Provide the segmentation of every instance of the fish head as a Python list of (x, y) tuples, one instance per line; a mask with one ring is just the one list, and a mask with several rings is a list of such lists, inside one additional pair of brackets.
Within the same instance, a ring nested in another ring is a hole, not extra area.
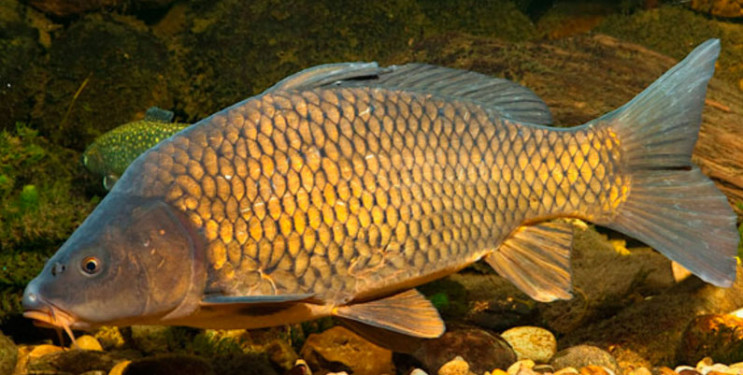
[(97, 143), (93, 143), (86, 149), (81, 158), (81, 162), (86, 169), (92, 173), (98, 175), (104, 175), (106, 170), (106, 164), (103, 153), (101, 149)]
[(46, 264), (41, 273), (28, 284), (23, 297), (24, 315), (43, 324), (62, 328), (87, 329), (102, 325), (155, 324), (170, 316), (180, 317), (195, 311), (202, 296), (205, 282), (204, 249), (200, 235), (182, 212), (158, 198), (133, 197), (116, 190), (110, 193)]

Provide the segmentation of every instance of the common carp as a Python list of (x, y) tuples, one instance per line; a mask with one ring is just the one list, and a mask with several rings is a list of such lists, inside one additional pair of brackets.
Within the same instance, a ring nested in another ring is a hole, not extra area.
[(361, 328), (420, 338), (439, 337), (446, 329), (434, 306), (413, 288), (459, 270), (481, 259), (538, 302), (571, 298), (572, 226), (556, 218), (579, 218), (617, 230), (647, 243), (709, 283), (729, 287), (735, 276), (736, 218), (724, 195), (689, 159), (699, 131), (705, 94), (720, 48), (718, 40), (709, 40), (626, 105), (586, 124), (566, 129), (542, 126), (552, 120), (547, 107), (532, 91), (512, 82), (471, 72), (421, 64), (382, 68), (373, 63), (344, 63), (318, 66), (290, 76), (263, 93), (227, 108), (168, 138), (136, 159), (107, 196), (28, 285), (23, 298), (25, 316), (56, 327), (84, 329), (100, 325), (162, 324), (212, 328), (258, 328), (333, 316)]
[(190, 125), (185, 123), (172, 123), (174, 113), (157, 107), (151, 107), (146, 112), (145, 116), (142, 120), (130, 122), (117, 127), (99, 136), (86, 149), (82, 157), (83, 166), (94, 174), (102, 178), (104, 189), (110, 190), (129, 165), (141, 154), (163, 140)]

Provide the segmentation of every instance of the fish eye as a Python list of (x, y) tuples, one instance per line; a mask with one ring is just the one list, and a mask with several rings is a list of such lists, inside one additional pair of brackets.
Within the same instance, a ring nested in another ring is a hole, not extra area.
[(95, 257), (87, 257), (82, 261), (81, 265), (83, 272), (89, 275), (93, 275), (99, 272), (101, 268), (100, 261)]

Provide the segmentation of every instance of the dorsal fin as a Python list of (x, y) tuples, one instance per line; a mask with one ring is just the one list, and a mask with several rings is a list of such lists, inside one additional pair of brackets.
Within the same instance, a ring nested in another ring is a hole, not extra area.
[(485, 257), (485, 261), (500, 275), (507, 279), (532, 298), (538, 301), (547, 302), (559, 299), (572, 299), (571, 284), (570, 254), (572, 249), (573, 229), (570, 223), (559, 221), (550, 221), (533, 225), (520, 227), (495, 251)]
[(272, 87), (268, 91), (287, 90), (303, 90), (326, 86), (379, 87), (432, 94), (449, 98), (470, 101), (517, 121), (545, 125), (552, 124), (552, 116), (546, 104), (531, 90), (512, 81), (469, 71), (417, 63), (381, 68), (374, 62), (368, 63), (355, 62), (322, 65), (306, 69), (284, 79)]
[(306, 69), (292, 75), (282, 80), (266, 91), (292, 91), (305, 90), (333, 84), (342, 81), (360, 79), (367, 77), (375, 77), (379, 74), (381, 69), (376, 62), (351, 62), (345, 63), (325, 64)]
[(152, 107), (148, 108), (145, 114), (144, 120), (150, 121), (165, 122), (171, 122), (174, 116), (173, 112), (154, 106)]
[(514, 82), (505, 79), (497, 78), (474, 72), (425, 64), (413, 63), (399, 66), (393, 66), (380, 70), (377, 78), (366, 80), (345, 81), (337, 84), (348, 86), (372, 86), (407, 90), (416, 92), (433, 94), (454, 99), (465, 100), (474, 102), (517, 121), (545, 125), (552, 124), (552, 117), (548, 107), (533, 91)]

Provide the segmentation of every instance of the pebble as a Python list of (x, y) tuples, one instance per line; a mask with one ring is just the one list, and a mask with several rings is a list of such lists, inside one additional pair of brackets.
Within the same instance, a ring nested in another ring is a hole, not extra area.
[(593, 365), (587, 365), (589, 366), (582, 367), (580, 370), (580, 375), (615, 375), (615, 373), (611, 370), (603, 366)]
[(438, 371), (438, 375), (468, 375), (470, 372), (470, 368), (468, 364), (462, 357), (458, 356), (441, 366)]
[(704, 357), (697, 363), (696, 368), (696, 369), (701, 371), (703, 369), (702, 368), (713, 365), (714, 363), (713, 359), (710, 357)]
[(440, 338), (423, 341), (413, 355), (421, 364), (424, 369), (434, 371), (442, 366), (448, 360), (460, 355), (469, 365), (472, 372), (476, 374), (481, 374), (496, 368), (506, 368), (517, 360), (516, 355), (506, 341), (498, 335), (478, 328), (455, 326), (448, 329)]
[(551, 363), (555, 369), (561, 369), (565, 367), (582, 368), (590, 365), (601, 366), (605, 367), (614, 374), (619, 373), (619, 367), (616, 361), (611, 354), (600, 348), (588, 345), (578, 345), (562, 350), (556, 354), (551, 361)]
[(629, 371), (628, 375), (652, 375), (652, 373), (648, 368), (644, 367), (638, 367)]
[(662, 367), (654, 367), (652, 371), (653, 375), (677, 375), (675, 371), (674, 370), (670, 368), (665, 366), (660, 366)]
[(523, 359), (525, 360), (520, 360), (514, 363), (508, 367), (507, 372), (508, 375), (516, 375), (521, 373), (526, 370), (530, 370), (534, 368), (535, 362), (529, 359)]
[(549, 361), (557, 352), (557, 344), (555, 336), (549, 331), (543, 328), (531, 326), (522, 326), (509, 329), (502, 333), (501, 337), (507, 341), (513, 349), (516, 354), (518, 360), (525, 359), (530, 359), (536, 362), (545, 363)]
[(576, 368), (572, 367), (566, 367), (554, 372), (554, 375), (561, 375), (578, 374), (580, 373)]
[(99, 351), (103, 351), (102, 347), (98, 340), (94, 337), (89, 335), (84, 335), (77, 338), (72, 346), (78, 349), (84, 350)]
[(119, 363), (115, 364), (108, 374), (109, 375), (123, 375), (125, 370), (127, 367), (131, 362), (132, 361), (126, 360), (125, 361), (117, 362)]
[(674, 370), (674, 372), (680, 375), (701, 375), (701, 374), (695, 367), (684, 365), (680, 366), (677, 366)]

